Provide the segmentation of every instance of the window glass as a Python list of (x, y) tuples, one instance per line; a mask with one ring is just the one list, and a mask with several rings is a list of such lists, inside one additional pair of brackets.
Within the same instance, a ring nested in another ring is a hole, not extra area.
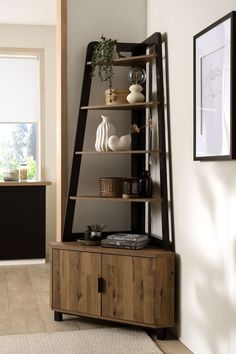
[(0, 150), (0, 180), (4, 180), (4, 172), (19, 169), (21, 165), (27, 166), (27, 180), (35, 180), (40, 176), (39, 165), (39, 147), (40, 141), (39, 137), (40, 129), (40, 73), (39, 56), (36, 55), (0, 54)]
[(37, 123), (1, 123), (0, 126), (0, 180), (4, 180), (4, 172), (19, 169), (24, 164), (27, 168), (27, 180), (37, 180), (37, 163), (36, 165), (37, 157)]

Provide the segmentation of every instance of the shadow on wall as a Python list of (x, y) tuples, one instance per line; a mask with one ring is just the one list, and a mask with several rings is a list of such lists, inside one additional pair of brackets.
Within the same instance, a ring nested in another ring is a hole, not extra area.
[(201, 274), (210, 274), (212, 275), (203, 277), (196, 287), (196, 296), (200, 309), (199, 316), (196, 322), (198, 328), (202, 328), (206, 343), (209, 349), (208, 353), (215, 354), (229, 353), (230, 352), (226, 349), (229, 344), (231, 330), (235, 327), (235, 323), (231, 320), (236, 318), (236, 310), (227, 291), (227, 281), (225, 281), (226, 275), (226, 271), (220, 264), (218, 267), (209, 265), (210, 264), (199, 259), (199, 261)]
[[(232, 193), (236, 190), (235, 173), (230, 174), (228, 171), (236, 166), (223, 166), (216, 163), (197, 165), (197, 191), (202, 195), (195, 195), (201, 199), (198, 208), (196, 205), (192, 207), (199, 209), (194, 221), (196, 228), (192, 233), (191, 238), (185, 242), (191, 242), (190, 251), (192, 254), (184, 259), (190, 261), (187, 265), (190, 269), (185, 269), (185, 282), (187, 273), (189, 277), (189, 286), (185, 283), (183, 288), (192, 296), (192, 300), (193, 308), (188, 308), (188, 314), (186, 311), (184, 315), (192, 319), (191, 328), (197, 330), (196, 336), (200, 342), (198, 347), (196, 342), (196, 348), (205, 348), (204, 354), (236, 354), (236, 347), (230, 351), (230, 336), (233, 330), (235, 330), (236, 308), (235, 304), (232, 300), (230, 289), (231, 274), (230, 259), (232, 256), (234, 261), (233, 268), (236, 269), (236, 237), (230, 228), (231, 223), (236, 221), (230, 219), (230, 198), (232, 198)], [(176, 327), (176, 334), (180, 335), (180, 324), (181, 318), (180, 313), (183, 313), (183, 308), (180, 310), (180, 304), (181, 294), (179, 294), (177, 306), (177, 316), (178, 324)], [(181, 277), (181, 267), (179, 262), (179, 275), (178, 280), (180, 285)], [(230, 249), (230, 244), (234, 246), (234, 250)], [(203, 354), (203, 352), (196, 351), (196, 354)], [(200, 331), (203, 334), (199, 337)], [(197, 247), (194, 249), (194, 243)]]
[[(201, 257), (195, 257), (192, 266), (197, 267), (199, 276), (194, 289), (194, 294), (192, 314), (193, 312), (192, 321), (193, 328), (198, 328), (199, 331), (202, 331), (202, 337), (197, 339), (201, 341), (203, 337), (205, 343), (202, 343), (202, 347), (208, 348), (204, 354), (236, 354), (236, 348), (231, 351), (227, 349), (230, 342), (230, 335), (235, 328), (236, 308), (230, 297), (228, 290), (227, 277), (227, 270), (222, 265), (222, 263), (217, 266), (213, 265), (205, 260)], [(176, 283), (175, 312), (175, 327), (173, 333), (178, 339), (181, 335), (181, 317), (182, 309), (180, 305), (181, 295), (179, 283), (181, 285), (181, 259), (178, 255), (176, 258)], [(196, 313), (196, 308), (194, 304), (195, 301), (198, 305), (197, 316)], [(235, 241), (234, 254), (236, 255), (236, 243)], [(202, 354), (202, 352), (193, 352), (196, 354)], [(235, 258), (235, 268), (236, 266), (236, 257)]]

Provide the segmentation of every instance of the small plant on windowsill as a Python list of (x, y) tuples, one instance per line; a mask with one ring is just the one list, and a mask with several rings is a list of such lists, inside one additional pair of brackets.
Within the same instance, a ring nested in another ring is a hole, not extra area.
[(96, 68), (98, 68), (98, 75), (101, 81), (104, 82), (102, 81), (108, 82), (110, 93), (112, 92), (113, 77), (114, 73), (113, 68), (113, 60), (114, 58), (119, 56), (117, 52), (116, 45), (117, 47), (117, 40), (109, 39), (102, 35), (100, 41), (96, 43), (92, 54), (92, 62), (91, 60), (92, 67), (92, 71), (91, 75), (94, 76)]

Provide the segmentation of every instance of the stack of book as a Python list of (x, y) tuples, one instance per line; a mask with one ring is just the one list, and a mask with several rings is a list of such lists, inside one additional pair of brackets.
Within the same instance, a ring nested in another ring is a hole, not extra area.
[(101, 241), (101, 246), (106, 247), (124, 248), (129, 249), (140, 249), (145, 247), (149, 245), (150, 244), (150, 240), (147, 235), (136, 234), (116, 233), (118, 234), (113, 234), (106, 237), (108, 238)]

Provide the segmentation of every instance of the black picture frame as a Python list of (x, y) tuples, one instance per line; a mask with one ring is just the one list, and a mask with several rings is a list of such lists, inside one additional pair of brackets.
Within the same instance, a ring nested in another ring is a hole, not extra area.
[(193, 37), (194, 79), (194, 86), (193, 90), (194, 94), (194, 147), (193, 160), (198, 161), (231, 160), (236, 158), (236, 56), (236, 11), (232, 12), (215, 22)]

